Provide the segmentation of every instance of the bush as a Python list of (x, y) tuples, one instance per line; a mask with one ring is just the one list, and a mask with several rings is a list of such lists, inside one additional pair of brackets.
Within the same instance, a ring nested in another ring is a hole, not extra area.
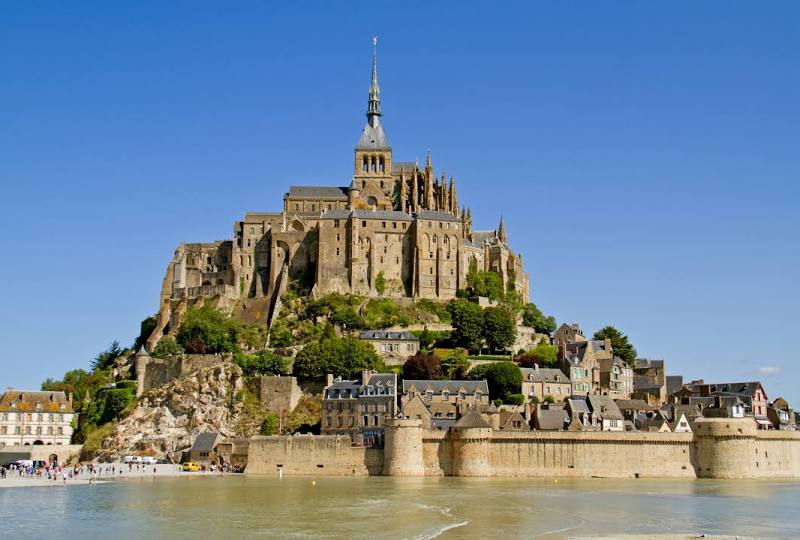
[(267, 436), (274, 435), (278, 433), (279, 424), (277, 415), (272, 412), (267, 412), (260, 426), (259, 433), (263, 436)]
[(250, 376), (255, 375), (281, 375), (287, 373), (289, 365), (289, 360), (270, 351), (263, 350), (253, 355), (239, 353), (234, 356), (235, 361), (246, 375)]
[(116, 388), (107, 390), (103, 394), (104, 401), (99, 423), (103, 424), (118, 419), (126, 408), (133, 400), (135, 396), (135, 391), (129, 388)]
[(544, 403), (549, 404), (555, 403), (555, 400), (553, 396), (551, 395), (546, 395), (545, 397), (544, 395), (543, 401)]
[(487, 380), (491, 399), (501, 399), (510, 394), (516, 394), (520, 393), (522, 379), (520, 370), (514, 363), (505, 361), (479, 365), (470, 370), (469, 377), (472, 380)]
[(383, 271), (379, 271), (376, 277), (375, 283), (375, 287), (378, 294), (382, 296), (385, 292), (386, 282), (385, 277)]
[(495, 399), (491, 402), (497, 407), (499, 407), (503, 404), (503, 400), (501, 399)]
[(470, 364), (467, 358), (467, 353), (465, 349), (457, 348), (450, 352), (441, 363), (442, 373), (443, 376), (451, 380), (460, 380), (465, 379), (469, 370)]
[(556, 330), (556, 322), (554, 317), (544, 315), (534, 303), (528, 303), (523, 310), (523, 324), (526, 326), (533, 327), (537, 333), (550, 334)]
[(438, 357), (431, 354), (418, 354), (408, 358), (408, 359), (403, 365), (403, 378), (407, 380), (437, 380), (441, 378), (442, 374), (442, 366)]
[(330, 319), (331, 323), (340, 326), (353, 329), (361, 329), (365, 328), (366, 324), (363, 317), (362, 317), (352, 308), (346, 308), (334, 314)]
[(510, 394), (506, 395), (505, 400), (506, 403), (514, 405), (520, 405), (524, 404), (525, 400), (524, 394), (519, 393), (514, 394)]
[(177, 342), (172, 336), (163, 336), (158, 342), (151, 355), (157, 358), (163, 358), (180, 355), (184, 353), (184, 349)]
[(521, 367), (534, 367), (534, 365), (538, 365), (542, 367), (554, 367), (558, 366), (557, 347), (542, 342), (532, 349), (528, 351), (523, 355), (515, 359)]

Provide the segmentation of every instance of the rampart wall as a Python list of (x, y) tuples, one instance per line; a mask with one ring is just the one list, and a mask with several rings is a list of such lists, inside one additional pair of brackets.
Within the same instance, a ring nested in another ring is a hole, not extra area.
[(247, 473), (274, 474), (281, 469), (287, 474), (427, 476), (582, 477), (637, 478), (658, 477), (681, 478), (800, 478), (800, 433), (757, 431), (750, 419), (704, 419), (697, 422), (696, 433), (535, 432), (500, 432), (485, 428), (452, 429), (446, 432), (420, 429), (412, 420), (386, 420), (386, 450), (351, 447), (348, 437), (258, 437), (251, 441)]

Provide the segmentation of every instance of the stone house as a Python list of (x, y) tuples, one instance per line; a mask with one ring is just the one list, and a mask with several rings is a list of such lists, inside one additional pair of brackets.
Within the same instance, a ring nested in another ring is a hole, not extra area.
[(636, 422), (636, 426), (639, 431), (646, 432), (667, 433), (672, 432), (669, 422), (661, 414), (657, 414), (651, 417), (644, 416)]
[(410, 332), (404, 331), (369, 330), (360, 332), (359, 338), (371, 344), (387, 366), (402, 366), (409, 357), (418, 353), (420, 343), (418, 338)]
[(767, 411), (767, 416), (774, 429), (787, 431), (792, 430), (795, 427), (791, 424), (789, 411), (775, 407), (774, 404), (769, 404)]
[[(708, 406), (702, 409), (702, 416), (710, 418), (714, 417), (723, 418), (741, 418), (745, 416), (746, 412), (746, 408), (744, 402), (737, 396), (718, 396), (713, 397), (712, 403)], [(694, 398), (687, 398), (691, 402)]]
[(530, 427), (528, 423), (522, 415), (517, 411), (499, 411), (499, 429), (505, 431), (529, 431)]
[(321, 434), (326, 435), (349, 435), (354, 444), (370, 447), (383, 445), (383, 427), (385, 418), (393, 418), (397, 412), (397, 376), (393, 373), (376, 373), (366, 370), (362, 372), (361, 380), (329, 380), (323, 392), (322, 417)]
[(572, 394), (572, 383), (568, 377), (559, 369), (549, 368), (541, 368), (538, 365), (532, 368), (519, 367), (522, 377), (521, 392), (527, 399), (532, 401), (534, 397), (539, 402), (543, 402), (546, 396), (551, 396), (555, 402), (560, 402)]
[(640, 399), (615, 399), (616, 404), (626, 421), (634, 422), (643, 415), (646, 416), (652, 416), (657, 410), (657, 408)]
[(216, 432), (202, 432), (197, 434), (190, 450), (190, 461), (200, 464), (209, 465), (213, 463), (219, 463), (219, 457), (216, 452), (217, 444), (222, 441), (222, 436)]
[(603, 431), (624, 431), (624, 419), (621, 412), (612, 398), (608, 396), (596, 395), (588, 395), (587, 399), (591, 413), (590, 418), (591, 425)]
[(685, 413), (681, 412), (678, 414), (676, 414), (676, 418), (670, 425), (671, 430), (676, 433), (691, 433), (692, 431), (691, 424), (687, 418)]
[(566, 405), (566, 410), (568, 417), (570, 430), (594, 429), (592, 422), (590, 406), (584, 397), (577, 396), (567, 400)]
[(616, 399), (626, 399), (630, 398), (633, 392), (633, 370), (627, 363), (618, 357), (605, 357), (598, 360), (598, 364), (600, 373), (600, 390), (602, 394), (610, 396)]
[(9, 389), (0, 398), (0, 447), (20, 445), (69, 445), (73, 431), (72, 424), (74, 416), (72, 395), (61, 391), (32, 391)]
[(559, 346), (563, 344), (573, 343), (586, 341), (582, 330), (577, 322), (572, 324), (562, 323), (554, 333), (553, 342), (554, 345)]
[(534, 412), (533, 419), (533, 423), (534, 429), (542, 431), (559, 431), (564, 430), (569, 421), (569, 415), (566, 409), (562, 406), (550, 406), (546, 408), (542, 406), (537, 406)]
[(757, 381), (707, 384), (701, 381), (693, 381), (677, 393), (678, 397), (684, 397), (688, 394), (692, 397), (735, 396), (739, 397), (745, 405), (747, 414), (754, 417), (760, 428), (765, 429), (772, 429), (772, 424), (767, 417), (768, 397), (761, 383)]
[(402, 403), (419, 396), (428, 407), (435, 403), (448, 403), (479, 406), (489, 404), (489, 396), (488, 383), (484, 380), (479, 381), (461, 380), (403, 380), (402, 385)]
[(571, 395), (586, 395), (600, 391), (600, 370), (597, 359), (597, 353), (600, 352), (601, 356), (605, 356), (605, 352), (595, 351), (595, 345), (598, 341), (586, 341), (582, 342), (564, 344), (560, 345), (559, 353), (561, 364), (561, 369), (571, 381), (572, 387)]
[(633, 366), (634, 386), (632, 396), (637, 399), (642, 399), (657, 407), (663, 405), (667, 400), (667, 380), (665, 372), (665, 364), (664, 360), (643, 359), (636, 359)]

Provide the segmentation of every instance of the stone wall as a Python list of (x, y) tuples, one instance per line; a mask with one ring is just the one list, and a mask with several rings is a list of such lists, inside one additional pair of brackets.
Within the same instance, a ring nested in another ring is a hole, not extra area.
[(757, 431), (751, 419), (703, 419), (698, 421), (695, 433), (551, 432), (500, 432), (485, 428), (452, 429), (447, 432), (422, 429), (411, 420), (387, 419), (385, 451), (351, 447), (346, 437), (264, 437), (255, 439), (251, 447), (247, 471), (251, 473), (275, 473), (279, 468), (288, 474), (324, 474), (329, 475), (382, 474), (396, 476), (475, 476), (643, 478), (652, 477), (687, 478), (703, 477), (716, 478), (800, 478), (800, 433)]
[(204, 368), (212, 367), (230, 360), (230, 355), (212, 355), (185, 354), (165, 359), (149, 358), (143, 376), (143, 391), (163, 385), (175, 379)]
[(256, 380), (258, 397), (262, 404), (269, 410), (278, 412), (282, 410), (288, 412), (294, 410), (302, 396), (302, 392), (295, 377), (267, 376), (262, 376)]
[(21, 446), (6, 446), (0, 449), (0, 465), (6, 465), (14, 462), (18, 460), (33, 460), (50, 462), (53, 455), (57, 456), (58, 463), (63, 464), (67, 464), (76, 462), (82, 449), (82, 445), (23, 445)]

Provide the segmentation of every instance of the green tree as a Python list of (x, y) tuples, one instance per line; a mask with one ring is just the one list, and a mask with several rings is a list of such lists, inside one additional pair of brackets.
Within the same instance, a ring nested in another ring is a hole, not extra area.
[(441, 378), (442, 374), (442, 366), (439, 358), (432, 354), (418, 354), (409, 357), (403, 365), (403, 378), (407, 380), (437, 380)]
[(298, 353), (295, 359), (293, 367), (293, 374), (302, 379), (321, 380), (329, 373), (348, 379), (353, 379), (360, 375), (362, 370), (376, 368), (381, 366), (381, 362), (374, 348), (369, 344), (359, 339), (352, 337), (332, 338), (324, 339), (319, 342), (309, 344)]
[(467, 358), (467, 351), (462, 348), (456, 348), (443, 360), (441, 361), (442, 375), (445, 378), (452, 380), (460, 380), (465, 379), (469, 370), (470, 364)]
[(263, 350), (251, 355), (249, 354), (237, 353), (234, 357), (236, 362), (247, 376), (257, 375), (280, 375), (288, 373), (289, 361), (284, 357), (267, 350)]
[(523, 324), (526, 326), (533, 327), (537, 333), (551, 335), (556, 329), (556, 321), (554, 317), (550, 316), (545, 316), (539, 308), (533, 303), (528, 303), (523, 310)]
[(98, 423), (103, 424), (118, 419), (126, 408), (133, 400), (135, 396), (135, 392), (130, 388), (124, 387), (122, 388), (115, 388), (106, 390), (102, 392), (103, 401), (102, 412)]
[(475, 366), (470, 372), (468, 377), (472, 380), (486, 380), (488, 385), (491, 399), (505, 399), (508, 395), (520, 393), (522, 379), (520, 370), (514, 363), (503, 361)]
[(352, 329), (363, 329), (366, 325), (363, 317), (356, 312), (354, 308), (349, 307), (337, 312), (330, 318), (331, 323), (340, 326)]
[(461, 299), (457, 299), (451, 301), (448, 305), (448, 310), (451, 315), (453, 330), (451, 336), (453, 342), (458, 346), (463, 347), (470, 351), (476, 351), (480, 349), (482, 343), (483, 331), (483, 311), (481, 307), (474, 303)]
[(637, 357), (637, 352), (634, 346), (630, 343), (629, 338), (614, 327), (609, 325), (596, 332), (593, 336), (594, 340), (610, 339), (611, 344), (614, 354), (629, 364), (633, 364)]
[(163, 336), (158, 342), (151, 355), (157, 358), (163, 358), (180, 355), (184, 353), (183, 349), (172, 336)]
[(197, 354), (235, 352), (239, 351), (238, 339), (241, 327), (238, 321), (209, 304), (206, 304), (198, 308), (191, 308), (185, 312), (177, 333), (177, 341), (187, 352)]
[(510, 394), (506, 395), (505, 402), (509, 404), (516, 405), (520, 405), (524, 404), (525, 400), (524, 394), (519, 393), (514, 394)]
[(484, 309), (482, 331), (485, 339), (491, 350), (496, 351), (505, 351), (513, 344), (516, 339), (516, 324), (513, 315), (506, 309), (502, 307)]
[(376, 290), (379, 295), (383, 295), (385, 290), (386, 283), (384, 274), (382, 270), (376, 275), (375, 286)]
[(108, 348), (96, 356), (92, 363), (92, 370), (100, 370), (108, 368), (112, 366), (118, 358), (122, 356), (124, 351), (122, 350), (118, 341), (114, 340)]

